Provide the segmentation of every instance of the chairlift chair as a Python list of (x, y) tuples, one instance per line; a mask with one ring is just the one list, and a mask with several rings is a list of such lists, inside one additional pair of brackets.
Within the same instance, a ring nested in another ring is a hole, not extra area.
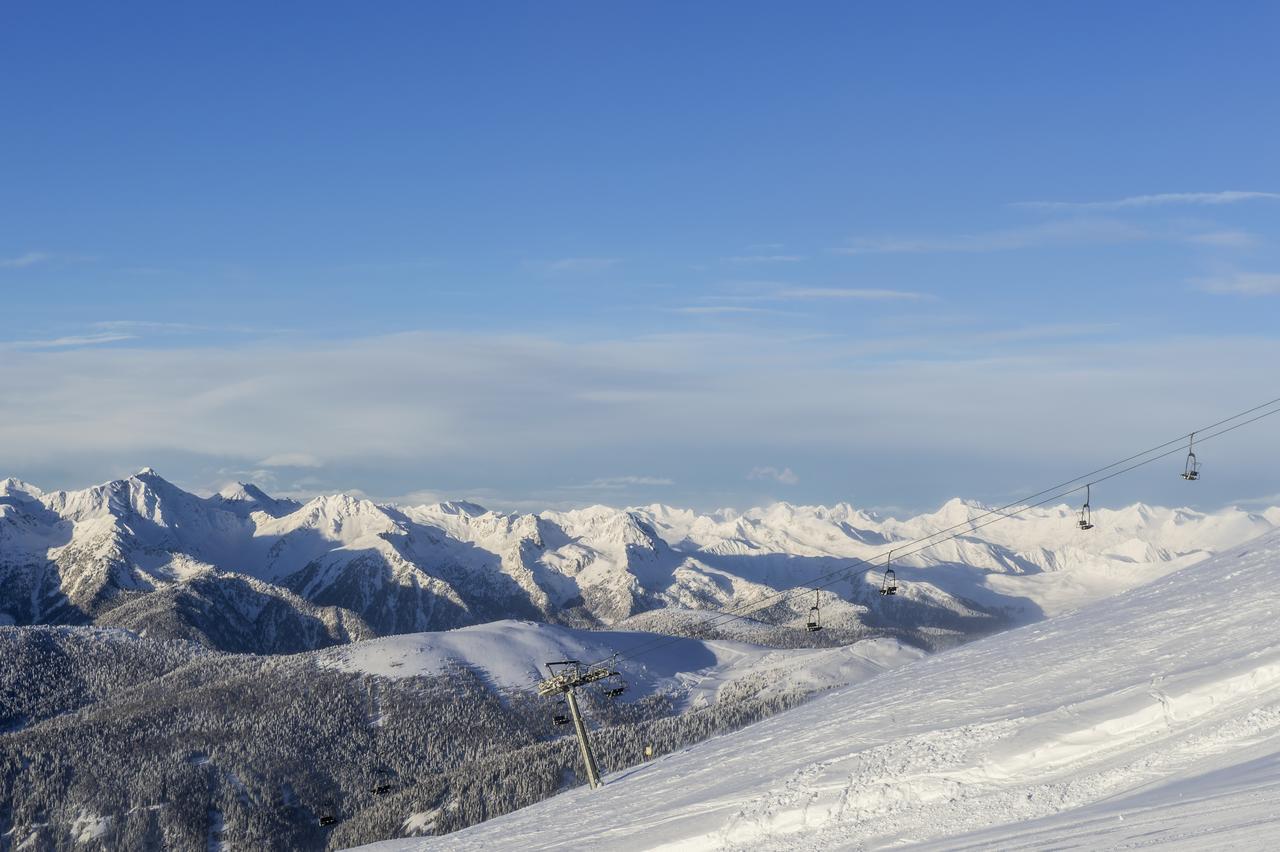
[(1193, 481), (1198, 480), (1199, 476), (1199, 469), (1200, 465), (1194, 452), (1194, 433), (1191, 433), (1188, 453), (1183, 473), (1181, 475), (1184, 480)]
[(562, 696), (557, 700), (558, 710), (553, 716), (552, 720), (554, 725), (559, 726), (569, 724), (570, 718), (564, 711), (567, 707), (567, 700)]
[(1091, 520), (1090, 493), (1090, 485), (1086, 485), (1086, 499), (1080, 510), (1079, 515), (1078, 526), (1080, 530), (1088, 530), (1094, 528)]
[(627, 689), (626, 684), (619, 672), (613, 671), (608, 677), (602, 693), (607, 697), (612, 698), (616, 698), (624, 693)]
[(886, 563), (884, 572), (882, 576), (882, 582), (880, 590), (880, 595), (896, 595), (898, 589), (896, 579), (896, 573), (891, 567), (893, 550), (890, 550), (886, 556)]
[(818, 596), (818, 592), (815, 588), (815, 604), (810, 608), (808, 621), (805, 629), (809, 632), (816, 632), (821, 630), (820, 613)]

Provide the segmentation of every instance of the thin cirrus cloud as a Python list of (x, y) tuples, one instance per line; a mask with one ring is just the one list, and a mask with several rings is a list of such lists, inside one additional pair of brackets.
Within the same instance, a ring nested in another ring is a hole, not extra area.
[(798, 255), (766, 254), (754, 254), (750, 255), (733, 256), (724, 258), (724, 262), (743, 264), (766, 263), (795, 263), (803, 261), (805, 257)]
[(257, 334), (280, 333), (287, 330), (228, 326), (204, 326), (182, 323), (138, 321), (121, 320), (93, 322), (85, 333), (64, 335), (45, 339), (27, 339), (7, 341), (0, 341), (0, 349), (20, 349), (47, 350), (91, 347), (136, 340), (138, 345), (162, 335), (188, 335), (200, 332), (222, 332), (244, 334)]
[(123, 341), (136, 339), (136, 335), (121, 333), (104, 333), (66, 336), (42, 340), (28, 340), (14, 341), (8, 344), (10, 347), (30, 349), (46, 349), (73, 348), (100, 345)]
[(1198, 280), (1194, 282), (1197, 288), (1204, 292), (1222, 295), (1263, 296), (1272, 295), (1280, 295), (1280, 274), (1268, 273), (1235, 273), (1233, 274)]
[(928, 294), (912, 291), (878, 288), (820, 287), (781, 287), (764, 294), (715, 297), (738, 302), (749, 302), (755, 305), (730, 304), (686, 306), (672, 309), (672, 312), (690, 315), (725, 316), (742, 315), (783, 314), (788, 312), (778, 309), (753, 306), (761, 303), (780, 302), (829, 301), (867, 301), (900, 302), (919, 301), (934, 298)]
[(673, 479), (662, 477), (627, 475), (620, 476), (597, 478), (586, 484), (563, 486), (567, 490), (621, 490), (638, 487), (664, 487), (676, 484)]
[(291, 333), (294, 329), (278, 326), (264, 326), (229, 324), (198, 324), (179, 322), (136, 320), (110, 320), (94, 322), (91, 327), (103, 334), (113, 334), (126, 335), (131, 338), (167, 336), (195, 335), (209, 333), (244, 335), (275, 335)]
[(1259, 241), (1258, 237), (1251, 233), (1240, 231), (1210, 231), (1192, 234), (1187, 237), (1190, 242), (1203, 245), (1228, 248), (1245, 248), (1257, 245)]
[(567, 257), (554, 260), (541, 262), (532, 262), (528, 264), (546, 274), (553, 275), (570, 275), (596, 273), (608, 270), (621, 263), (621, 258), (605, 257)]
[(16, 269), (29, 267), (51, 259), (49, 254), (41, 252), (28, 252), (19, 256), (10, 258), (0, 258), (0, 268)]
[(285, 452), (270, 455), (258, 462), (259, 467), (272, 468), (319, 468), (324, 466), (323, 461), (313, 454), (297, 452)]
[(1108, 219), (1075, 219), (1067, 221), (949, 236), (929, 237), (880, 237), (855, 239), (850, 245), (834, 249), (834, 253), (851, 255), (874, 254), (972, 253), (1005, 251), (1060, 244), (1136, 242), (1153, 238), (1152, 232), (1129, 223)]
[(1056, 210), (1091, 210), (1146, 208), (1173, 205), (1222, 205), (1257, 200), (1280, 200), (1280, 193), (1255, 191), (1223, 191), (1218, 192), (1166, 193), (1140, 195), (1108, 200), (1079, 202), (1073, 201), (1037, 201), (1015, 202), (1012, 206), (1035, 209)]
[(786, 485), (794, 485), (799, 483), (799, 478), (789, 467), (779, 468), (772, 466), (759, 466), (752, 469), (747, 475), (747, 479), (754, 480), (767, 480)]
[(672, 312), (693, 315), (733, 315), (756, 314), (775, 313), (765, 308), (731, 305), (721, 305), (719, 306), (685, 306), (672, 309)]
[(869, 301), (916, 301), (929, 298), (926, 294), (910, 291), (870, 288), (785, 288), (774, 293), (774, 298), (781, 300), (846, 300)]

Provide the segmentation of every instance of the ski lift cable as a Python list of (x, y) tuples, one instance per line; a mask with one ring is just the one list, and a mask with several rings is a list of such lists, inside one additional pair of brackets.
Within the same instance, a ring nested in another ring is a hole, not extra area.
[(1069, 485), (1077, 483), (1175, 444), (1180, 445), (1182, 441), (1202, 431), (1207, 431), (1260, 410), (1280, 403), (1280, 396), (1269, 401), (1183, 435), (1087, 473), (998, 507), (989, 510), (969, 520), (959, 522), (930, 534), (907, 544), (909, 546), (941, 535), (961, 527), (969, 526), (973, 521), (979, 520), (992, 514), (996, 514), (1025, 505), (1027, 500), (1032, 500), (1052, 492), (1056, 492)]
[[(1066, 491), (1061, 490), (1067, 486), (1075, 484), (1147, 455), (1175, 444), (1181, 446), (1181, 442), (1193, 434), (1212, 429), (1260, 410), (1280, 403), (1280, 396), (1267, 402), (1178, 437), (1092, 471), (1030, 495), (1025, 496), (999, 507), (989, 509), (972, 518), (935, 531), (926, 536), (897, 545), (888, 551), (888, 555), (902, 547), (910, 547), (937, 539), (936, 544), (940, 544), (958, 537), (954, 535), (938, 538), (944, 534), (960, 528), (977, 529), (974, 523), (992, 515), (1009, 516), (1005, 514), (1008, 510), (1020, 508), (1030, 508), (1041, 505), (1046, 501), (1028, 505), (1028, 501), (1054, 492), (1053, 500), (1068, 495), (1083, 488), (1085, 483)], [(815, 579), (823, 579), (860, 564), (866, 565), (870, 568), (875, 567), (872, 562), (887, 554), (883, 553), (862, 559), (855, 559), (854, 565), (834, 571), (826, 575), (820, 575)], [(771, 598), (784, 594), (791, 590), (781, 590), (745, 606), (753, 606)], [(1170, 452), (1148, 460), (1153, 461), (1171, 454)], [(1277, 412), (1273, 411), (1262, 416)], [(1090, 481), (1103, 481), (1099, 479)]]
[[(1085, 489), (1091, 485), (1106, 481), (1183, 451), (1182, 442), (1192, 434), (1200, 435), (1199, 440), (1203, 443), (1280, 412), (1280, 407), (1262, 411), (1280, 402), (1278, 397), (1128, 457), (1011, 503), (986, 511), (975, 517), (904, 544), (899, 543), (885, 553), (854, 559), (853, 563), (815, 578), (816, 582), (775, 592), (717, 615), (701, 626), (705, 629), (721, 626), (817, 590), (827, 588), (852, 577), (853, 568), (866, 566), (863, 572), (877, 567), (874, 562), (889, 553), (899, 553), (900, 557), (914, 554), (937, 546), (1001, 520), (1007, 519)], [(641, 642), (624, 652), (615, 654), (608, 659), (633, 659), (686, 638), (663, 636)], [(1213, 432), (1209, 431), (1251, 414), (1255, 416)], [(937, 536), (960, 527), (964, 528), (943, 538)], [(1116, 471), (1111, 469), (1129, 462), (1135, 462)], [(1031, 503), (1027, 501), (1046, 494), (1050, 495)], [(588, 668), (601, 665), (607, 660), (591, 664)], [(1160, 450), (1165, 450), (1157, 455), (1149, 455)]]
[[(856, 560), (854, 564), (815, 578), (827, 582), (811, 584), (802, 588), (782, 590), (742, 606), (743, 612), (730, 611), (720, 614), (709, 626), (720, 626), (756, 613), (814, 589), (827, 588), (852, 577), (852, 569), (860, 563), (867, 566), (857, 573), (865, 573), (880, 566), (871, 563), (878, 555)], [(997, 515), (981, 523), (961, 524), (973, 531), (1085, 489), (1090, 485), (1109, 480), (1138, 468), (1181, 452), (1180, 446), (1067, 490), (1057, 492), (1036, 502), (1022, 505), (1015, 511), (997, 514), (996, 510), (986, 513)], [(633, 655), (646, 653), (680, 639), (666, 636), (641, 643), (619, 656), (630, 659)], [(965, 530), (936, 541), (919, 539), (906, 545), (907, 549), (899, 555), (912, 555), (962, 536)], [(1280, 412), (1278, 408), (1203, 437), (1202, 441), (1209, 440), (1266, 417)], [(891, 551), (897, 553), (904, 545), (898, 545)], [(773, 597), (780, 597), (778, 601), (768, 603)]]
[[(991, 524), (1020, 514), (1085, 489), (1089, 485), (1109, 480), (1182, 451), (1179, 446), (1119, 470), (1065, 490), (1056, 492), (1036, 502), (1016, 504), (1017, 510), (1005, 513), (1009, 506), (987, 512), (974, 519), (954, 526), (963, 526), (967, 528), (937, 541), (925, 537), (893, 548), (894, 553), (906, 546), (901, 556), (911, 555), (934, 547)], [(767, 609), (814, 590), (827, 588), (848, 579), (852, 580), (852, 570), (860, 565), (866, 565), (859, 574), (877, 568), (872, 562), (884, 554), (863, 558), (854, 559), (854, 563), (815, 578), (827, 582), (812, 582), (805, 586), (781, 590), (718, 615), (703, 625), (704, 629), (721, 626)], [(686, 638), (662, 636), (644, 641), (616, 656), (621, 659), (633, 659)], [(1203, 442), (1280, 412), (1280, 407), (1202, 437)], [(979, 518), (997, 515), (981, 523), (975, 523)], [(1130, 458), (1139, 458), (1144, 454), (1140, 453)], [(1108, 470), (1113, 464), (1099, 470)], [(1076, 482), (1083, 476), (1069, 482)], [(1260, 406), (1249, 411), (1257, 411)]]
[[(1091, 484), (1106, 481), (1180, 452), (1183, 436), (1099, 469), (1093, 473), (1107, 470), (1176, 443), (1178, 446), (1082, 484), (1061, 491), (1063, 486), (1078, 482), (1092, 473), (1068, 481), (1047, 497), (1032, 503), (1020, 502), (993, 509), (946, 529), (967, 528), (944, 538), (934, 540), (943, 530), (908, 543), (897, 545), (888, 552), (909, 548), (899, 555), (911, 555), (944, 543), (1003, 519), (1014, 517), (1021, 513), (1085, 489)], [(810, 590), (827, 588), (852, 577), (852, 569), (860, 565), (866, 566), (860, 573), (877, 568), (874, 562), (886, 554), (878, 554), (865, 558), (856, 558), (854, 563), (815, 578), (828, 581), (823, 583), (813, 582), (805, 586), (781, 590), (718, 615), (703, 625), (704, 629), (723, 625), (787, 601)], [(629, 659), (636, 655), (641, 655), (680, 639), (663, 636), (641, 642), (620, 656)], [(1280, 412), (1279, 407), (1200, 438), (1203, 442)], [(1280, 398), (1220, 421), (1217, 426), (1280, 402)], [(1032, 497), (1045, 494), (1054, 489), (1045, 489)], [(1196, 429), (1197, 434), (1214, 427)], [(991, 518), (981, 523), (976, 522), (983, 518)]]
[[(742, 606), (743, 612), (731, 611), (722, 614), (711, 622), (709, 626), (720, 626), (761, 611), (812, 589), (826, 588), (853, 577), (852, 570), (859, 562), (867, 566), (857, 573), (865, 573), (878, 567), (869, 561), (879, 559), (879, 555), (856, 560), (855, 564), (815, 578), (819, 580), (832, 578), (823, 583), (814, 583), (798, 591), (794, 589), (780, 591)], [(962, 525), (973, 531), (1085, 489), (1090, 485), (1109, 480), (1182, 451), (1179, 446), (1078, 486), (1054, 494), (1035, 502), (1021, 505), (1017, 510), (1007, 513), (995, 510), (985, 513), (997, 515), (981, 523), (966, 522)], [(925, 538), (906, 544), (907, 549), (901, 555), (911, 555), (931, 548), (964, 535), (963, 530), (944, 539), (929, 541)], [(661, 637), (638, 644), (623, 656), (630, 659), (632, 655), (647, 653), (680, 638)], [(1256, 421), (1280, 412), (1278, 408), (1202, 437), (1202, 441), (1210, 440)], [(898, 552), (904, 545), (897, 545), (892, 552)], [(773, 597), (781, 597), (778, 601), (768, 603)]]

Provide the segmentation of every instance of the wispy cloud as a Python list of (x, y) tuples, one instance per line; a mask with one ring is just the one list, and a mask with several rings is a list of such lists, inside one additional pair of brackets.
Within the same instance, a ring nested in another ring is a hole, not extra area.
[(1190, 234), (1187, 238), (1189, 242), (1205, 245), (1228, 248), (1244, 248), (1257, 245), (1259, 241), (1256, 235), (1241, 231), (1208, 231)]
[(1260, 496), (1237, 498), (1227, 501), (1227, 505), (1254, 505), (1266, 507), (1280, 506), (1280, 492), (1276, 492), (1269, 494)]
[(1234, 273), (1211, 278), (1198, 279), (1193, 282), (1197, 288), (1208, 293), (1228, 295), (1261, 296), (1270, 295), (1280, 295), (1280, 274), (1268, 273)]
[(804, 260), (804, 256), (794, 255), (770, 254), (754, 254), (750, 255), (734, 256), (723, 258), (724, 262), (740, 264), (775, 263), (796, 263)]
[(260, 467), (269, 468), (290, 467), (288, 468), (319, 468), (324, 466), (324, 462), (316, 456), (308, 453), (293, 452), (271, 454), (257, 463)]
[(16, 348), (39, 349), (67, 348), (99, 345), (128, 340), (136, 339), (136, 335), (117, 333), (102, 333), (96, 334), (66, 336), (43, 340), (32, 340), (12, 341), (8, 345)]
[(915, 301), (930, 298), (927, 294), (909, 291), (869, 288), (785, 288), (774, 293), (772, 298), (783, 300), (848, 300), (871, 301)]
[(1119, 323), (1057, 323), (1032, 325), (981, 332), (971, 335), (968, 342), (977, 343), (991, 343), (1044, 340), (1100, 335), (1112, 332), (1123, 326)]
[(568, 257), (549, 261), (531, 262), (527, 264), (549, 275), (563, 275), (586, 274), (605, 271), (616, 266), (622, 262), (620, 258), (600, 257)]
[(695, 315), (723, 315), (748, 314), (775, 313), (769, 309), (755, 307), (726, 305), (720, 306), (685, 306), (672, 309), (672, 312)]
[(820, 301), (864, 301), (901, 302), (920, 301), (934, 298), (931, 294), (885, 288), (825, 287), (797, 287), (781, 286), (776, 282), (742, 282), (754, 288), (766, 286), (772, 288), (765, 292), (743, 293), (732, 295), (707, 296), (707, 300), (737, 303), (674, 308), (674, 312), (689, 314), (713, 315), (750, 314), (772, 314), (779, 315), (793, 312), (773, 308), (759, 307), (761, 303)]
[(395, 496), (388, 502), (400, 506), (417, 506), (437, 504), (448, 501), (450, 497), (442, 492), (431, 489), (418, 489), (405, 494)]
[(770, 466), (754, 467), (747, 475), (748, 480), (770, 480), (786, 485), (793, 485), (798, 484), (799, 478), (789, 467), (781, 468)]
[(847, 246), (834, 249), (836, 253), (854, 255), (867, 254), (922, 253), (960, 252), (973, 253), (1015, 250), (1053, 244), (1114, 243), (1134, 242), (1153, 238), (1151, 232), (1130, 223), (1107, 219), (1073, 219), (1029, 226), (950, 236), (857, 238)]
[(93, 326), (100, 329), (117, 331), (124, 330), (161, 330), (186, 331), (203, 330), (208, 327), (186, 323), (131, 320), (111, 320), (95, 322)]
[(192, 335), (206, 333), (222, 333), (244, 335), (261, 335), (284, 334), (294, 330), (290, 328), (241, 325), (205, 325), (180, 322), (137, 320), (111, 320), (94, 322), (91, 327), (106, 333), (128, 334), (132, 336), (173, 335)]
[(1056, 210), (1091, 210), (1145, 208), (1172, 205), (1222, 205), (1254, 200), (1280, 200), (1280, 193), (1253, 191), (1224, 191), (1218, 192), (1169, 193), (1141, 195), (1109, 200), (1078, 202), (1072, 201), (1037, 201), (1015, 202), (1013, 206), (1029, 208)]
[(637, 487), (662, 487), (674, 485), (674, 480), (663, 477), (627, 475), (621, 476), (598, 478), (586, 484), (565, 486), (563, 487), (568, 490), (622, 490)]
[(29, 267), (51, 259), (51, 255), (41, 252), (29, 252), (22, 255), (11, 258), (0, 258), (0, 268), (8, 268), (12, 269)]

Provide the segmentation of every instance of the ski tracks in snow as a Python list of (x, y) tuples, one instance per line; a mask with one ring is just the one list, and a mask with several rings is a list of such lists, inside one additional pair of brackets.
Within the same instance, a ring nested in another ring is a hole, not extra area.
[[(1091, 724), (1037, 750), (1045, 765), (1038, 772), (1022, 750), (1000, 759), (1048, 717), (1071, 718), (1071, 707), (1035, 718), (959, 727), (912, 736), (838, 759), (812, 763), (794, 772), (784, 784), (744, 804), (718, 835), (716, 845), (726, 850), (869, 849), (916, 843), (1049, 816), (1193, 770), (1200, 763), (1280, 733), (1280, 696), (1269, 705), (1177, 720), (1177, 700), (1159, 692), (1148, 715), (1154, 722), (1130, 738), (1129, 747), (1112, 750), (1106, 724)], [(1083, 754), (1073, 740), (1086, 735), (1097, 745)], [(1072, 758), (1053, 760), (1055, 748), (1065, 748)]]

